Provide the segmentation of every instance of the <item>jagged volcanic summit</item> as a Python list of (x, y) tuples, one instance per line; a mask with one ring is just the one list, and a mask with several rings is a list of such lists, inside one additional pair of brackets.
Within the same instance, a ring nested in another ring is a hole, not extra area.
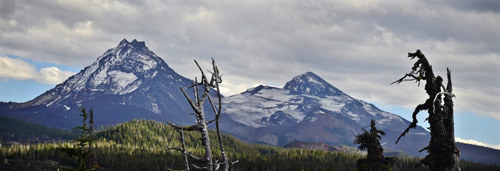
[(293, 141), (314, 142), (323, 142), (332, 145), (349, 145), (354, 146), (353, 141), (355, 136), (362, 132), (362, 128), (369, 125), (371, 119), (375, 119), (378, 128), (388, 133), (381, 141), (383, 147), (395, 150), (401, 150), (414, 155), (419, 155), (418, 151), (428, 143), (430, 137), (428, 132), (420, 127), (412, 131), (398, 144), (394, 144), (397, 138), (410, 122), (399, 116), (381, 110), (372, 104), (353, 98), (330, 84), (312, 72), (308, 72), (295, 77), (282, 88), (263, 86), (252, 88), (240, 94), (224, 98), (224, 113), (235, 121), (248, 127), (234, 128), (227, 131), (249, 141), (259, 142), (274, 145), (284, 145)]
[[(32, 100), (25, 103), (2, 103), (1, 114), (50, 126), (64, 128), (74, 127), (82, 119), (77, 115), (82, 107), (94, 109), (96, 124), (103, 125), (120, 123), (135, 118), (142, 118), (162, 121), (166, 120), (180, 124), (192, 124), (194, 118), (188, 114), (191, 109), (181, 92), (179, 88), (189, 86), (192, 81), (178, 74), (172, 69), (158, 56), (147, 48), (144, 42), (134, 40), (130, 42), (124, 39), (114, 48), (108, 50), (93, 63), (54, 88), (46, 92)], [(194, 64), (192, 69), (196, 69)]]

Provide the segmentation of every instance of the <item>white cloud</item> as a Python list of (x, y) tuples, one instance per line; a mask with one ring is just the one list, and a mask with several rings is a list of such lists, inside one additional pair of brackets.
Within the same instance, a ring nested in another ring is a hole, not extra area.
[(39, 71), (36, 71), (36, 67), (21, 59), (18, 59), (0, 56), (0, 78), (22, 80), (27, 80), (31, 79), (41, 83), (48, 84), (53, 84), (53, 85), (61, 83), (72, 75), (75, 73), (61, 70), (56, 67), (51, 67), (43, 68)]
[(494, 145), (489, 144), (481, 142), (471, 139), (463, 139), (459, 137), (455, 137), (455, 140), (458, 142), (470, 144), (481, 146), (492, 148), (500, 150), (500, 144)]
[(41, 83), (50, 84), (57, 84), (61, 83), (67, 79), (71, 76), (76, 74), (68, 71), (63, 71), (55, 67), (49, 67), (47, 68), (42, 68), (35, 79), (36, 80)]
[(10, 78), (19, 80), (23, 80), (32, 79), (36, 73), (36, 69), (30, 64), (22, 60), (6, 57), (0, 56), (0, 77), (5, 78)]

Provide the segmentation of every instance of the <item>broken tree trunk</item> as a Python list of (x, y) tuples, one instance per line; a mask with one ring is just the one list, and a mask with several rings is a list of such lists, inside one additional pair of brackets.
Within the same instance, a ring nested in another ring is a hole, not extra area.
[[(212, 76), (208, 79), (195, 59), (195, 62), (202, 74), (201, 82), (197, 82), (196, 78), (192, 85), (187, 88), (193, 88), (194, 100), (189, 96), (184, 88), (180, 88), (195, 113), (197, 123), (193, 125), (183, 127), (170, 123), (169, 124), (181, 134), (181, 138), (182, 148), (169, 148), (167, 145), (167, 149), (172, 149), (180, 151), (183, 153), (186, 170), (189, 170), (189, 166), (188, 157), (193, 160), (205, 163), (205, 166), (200, 167), (193, 164), (194, 167), (200, 169), (205, 169), (210, 171), (215, 170), (219, 170), (221, 164), (224, 171), (229, 171), (229, 164), (233, 164), (236, 162), (229, 162), (224, 149), (224, 145), (222, 139), (222, 134), (220, 130), (219, 122), (221, 115), (222, 103), (219, 85), (222, 81), (221, 76), (214, 60), (212, 58), (213, 71), (211, 72)], [(186, 151), (183, 135), (183, 131), (197, 131), (201, 133), (201, 143), (205, 150), (205, 154), (203, 158), (195, 156)], [(210, 143), (210, 139), (207, 125), (215, 121), (216, 127), (216, 131), (222, 158), (222, 162), (214, 161), (212, 157), (212, 151)], [(215, 114), (215, 119), (207, 122), (205, 119), (205, 115), (203, 106), (206, 99), (209, 99), (210, 103)], [(217, 107), (210, 96), (210, 88), (215, 88), (217, 92), (217, 96), (218, 100)], [(203, 91), (200, 98), (200, 88), (200, 86)]]
[[(179, 139), (181, 143), (181, 147), (174, 147), (172, 148), (167, 145), (166, 149), (169, 150), (176, 150), (182, 153), (183, 155), (183, 159), (185, 170), (188, 171), (190, 170), (188, 157), (190, 154), (186, 151), (185, 140), (183, 131), (185, 131), (181, 128), (176, 129), (176, 131), (180, 134), (180, 138)], [(175, 128), (177, 126), (173, 125), (175, 124), (169, 123), (171, 126)], [(174, 169), (170, 169), (168, 170), (172, 170)]]
[[(458, 148), (456, 145), (454, 133), (454, 112), (453, 108), (454, 106), (452, 98), (454, 96), (451, 96), (445, 95), (444, 100), (444, 106), (443, 110), (444, 118), (443, 125), (444, 123), (445, 128), (447, 128), (446, 133), (445, 143), (444, 143), (448, 148), (446, 156), (447, 156), (451, 157), (447, 160), (453, 161), (455, 163), (454, 170), (459, 170), (459, 159), (460, 153)], [(451, 72), (449, 68), (447, 68), (447, 81), (446, 91), (451, 94), (453, 90), (452, 85), (451, 76)]]
[(219, 144), (219, 148), (221, 152), (222, 162), (223, 163), (216, 163), (216, 168), (218, 169), (220, 164), (222, 164), (223, 168), (224, 171), (228, 171), (229, 169), (229, 163), (228, 158), (225, 152), (223, 140), (222, 142), (222, 134), (220, 130), (220, 122), (219, 122), (222, 112), (221, 114), (222, 104), (222, 96), (220, 92), (219, 82), (220, 83), (222, 82), (221, 77), (219, 73), (218, 67), (216, 65), (214, 60), (212, 59), (213, 70), (211, 82), (211, 86), (216, 89), (218, 101), (218, 107), (215, 107), (213, 100), (209, 97), (208, 97), (212, 107), (215, 114), (215, 119), (216, 131)]
[[(400, 139), (408, 133), (410, 129), (415, 128), (417, 123), (416, 115), (423, 110), (427, 110), (429, 114), (428, 119), (430, 126), (431, 139), (428, 146), (420, 151), (427, 150), (428, 154), (419, 164), (423, 164), (429, 167), (429, 170), (444, 171), (460, 170), (458, 164), (459, 156), (459, 152), (454, 140), (453, 105), (452, 97), (455, 96), (450, 92), (452, 91), (451, 74), (449, 68), (447, 76), (448, 82), (446, 89), (443, 85), (443, 79), (439, 76), (436, 77), (433, 72), (432, 68), (425, 56), (419, 49), (414, 53), (408, 53), (408, 57), (415, 58), (417, 56), (418, 60), (414, 65), (411, 72), (391, 84), (397, 83), (398, 84), (404, 81), (415, 81), (419, 83), (419, 85), (421, 80), (426, 80), (425, 89), (429, 97), (423, 104), (418, 105), (412, 115), (413, 119), (412, 123), (409, 126), (399, 137), (396, 142), (397, 144)], [(444, 105), (441, 103), (444, 99)], [(406, 78), (410, 76), (410, 80)]]
[[(197, 160), (205, 163), (205, 167), (198, 167), (203, 168), (209, 171), (213, 171), (212, 152), (210, 144), (210, 139), (207, 125), (204, 114), (203, 104), (209, 94), (210, 88), (208, 85), (208, 82), (200, 67), (200, 71), (202, 72), (202, 80), (200, 84), (194, 81), (192, 87), (194, 91), (194, 95), (195, 101), (192, 100), (182, 87), (181, 90), (191, 106), (195, 113), (197, 124), (189, 127), (195, 127), (198, 129), (195, 129), (201, 133), (201, 143), (205, 150), (205, 154), (202, 160)], [(198, 85), (203, 85), (204, 91), (201, 98), (199, 96), (199, 92)], [(198, 66), (199, 67), (198, 63), (195, 61)], [(194, 166), (197, 167), (199, 166)]]

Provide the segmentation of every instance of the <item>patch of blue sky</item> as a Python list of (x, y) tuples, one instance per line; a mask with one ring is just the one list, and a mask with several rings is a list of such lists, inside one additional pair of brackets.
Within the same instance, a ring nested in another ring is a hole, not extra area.
[[(55, 85), (46, 84), (37, 82), (32, 79), (23, 80), (19, 80), (11, 78), (0, 78), (0, 101), (7, 102), (25, 102), (31, 100), (45, 92), (55, 87)], [(79, 72), (82, 68), (80, 67), (57, 64), (45, 62), (37, 61), (17, 56), (11, 55), (6, 55), (7, 57), (22, 60), (34, 66), (37, 71), (39, 71), (43, 68), (52, 67), (56, 67), (61, 70), (68, 71), (75, 73)]]
[(52, 85), (39, 83), (33, 80), (24, 80), (8, 79), (0, 78), (0, 101), (7, 102), (25, 102), (31, 100), (45, 92), (55, 87), (55, 85)]
[[(455, 137), (459, 137), (463, 139), (471, 139), (492, 145), (496, 145), (500, 144), (500, 120), (495, 119), (480, 115), (472, 112), (466, 111), (459, 111), (455, 110), (454, 118), (455, 122)], [(372, 103), (382, 110), (398, 115), (406, 119), (411, 122), (412, 120), (412, 114), (414, 109), (411, 109), (393, 105), (382, 104), (375, 102), (369, 102)], [(423, 121), (428, 117), (428, 113), (426, 111), (422, 111), (417, 115), (418, 125), (424, 128), (429, 128), (429, 123)]]
[(34, 66), (35, 66), (36, 70), (39, 71), (41, 70), (39, 69), (50, 67), (56, 67), (61, 70), (68, 71), (75, 73), (76, 73), (83, 69), (82, 67), (76, 66), (71, 66), (59, 64), (51, 63), (47, 62), (37, 61), (26, 58), (21, 57), (13, 55), (5, 55), (10, 58), (19, 59), (24, 61)]

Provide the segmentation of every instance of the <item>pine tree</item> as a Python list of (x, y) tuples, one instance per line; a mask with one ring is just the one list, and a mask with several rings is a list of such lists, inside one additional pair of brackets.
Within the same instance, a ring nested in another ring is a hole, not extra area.
[(367, 159), (359, 159), (357, 162), (357, 170), (362, 171), (369, 171), (367, 170), (376, 171), (391, 170), (388, 165), (392, 164), (393, 160), (392, 158), (384, 158), (383, 153), (383, 149), (380, 144), (381, 136), (385, 136), (385, 132), (377, 129), (375, 125), (375, 122), (372, 118), (370, 126), (371, 127), (370, 131), (366, 131), (364, 127), (363, 130), (364, 132), (360, 134), (355, 137), (354, 143), (361, 145), (357, 148), (360, 150), (368, 150)]
[(86, 109), (82, 107), (80, 116), (83, 116), (82, 122), (82, 126), (78, 126), (72, 129), (80, 133), (80, 136), (75, 139), (76, 147), (68, 147), (60, 148), (60, 150), (66, 154), (71, 157), (76, 157), (79, 163), (78, 169), (66, 168), (60, 168), (63, 170), (76, 170), (81, 171), (90, 170), (88, 166), (89, 158), (91, 155), (93, 150), (92, 148), (92, 144), (95, 140), (92, 135), (93, 129), (93, 112), (94, 111), (90, 110), (90, 119), (87, 123), (87, 119), (89, 118), (89, 114), (87, 114)]

